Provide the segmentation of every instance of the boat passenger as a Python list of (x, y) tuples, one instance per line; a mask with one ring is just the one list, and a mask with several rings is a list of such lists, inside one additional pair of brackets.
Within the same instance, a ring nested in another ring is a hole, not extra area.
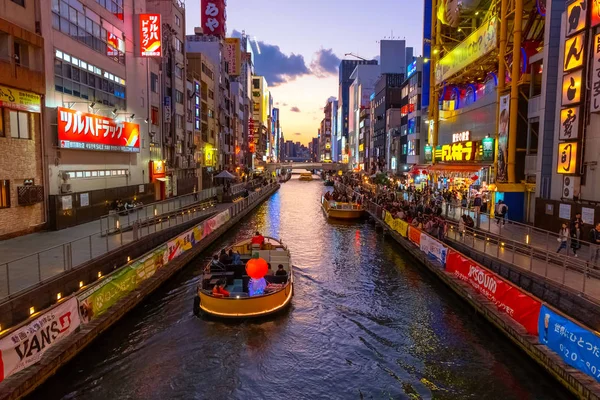
[(214, 296), (215, 295), (220, 295), (224, 297), (229, 297), (230, 293), (226, 290), (224, 289), (225, 283), (224, 281), (219, 281), (214, 287), (212, 292)]
[(280, 265), (279, 263), (277, 272), (274, 274), (277, 276), (283, 276), (287, 275), (287, 271), (284, 270), (284, 267), (281, 263)]
[(251, 240), (252, 247), (258, 246), (262, 246), (264, 243), (264, 238), (257, 230)]
[(219, 257), (219, 261), (224, 265), (232, 264), (231, 263), (232, 259), (229, 257), (225, 250), (226, 249), (222, 249)]
[(231, 248), (229, 251), (229, 256), (231, 260), (231, 264), (236, 265), (241, 265), (241, 258), (239, 253), (237, 252), (233, 252), (233, 250)]
[(211, 266), (223, 268), (225, 266), (220, 262), (219, 258), (219, 255), (215, 254), (211, 262)]
[(273, 276), (274, 274), (274, 270), (273, 272), (272, 267), (270, 263), (267, 263), (268, 266), (268, 270), (266, 275), (269, 276)]

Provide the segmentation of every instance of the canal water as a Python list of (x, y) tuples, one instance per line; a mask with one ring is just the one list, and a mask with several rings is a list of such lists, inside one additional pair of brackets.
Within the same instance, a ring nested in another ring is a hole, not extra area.
[[(200, 257), (107, 332), (28, 398), (33, 399), (350, 399), (570, 399), (570, 394), (442, 284), (391, 240), (384, 240), (370, 222), (340, 223), (327, 222), (320, 208), (320, 196), (325, 190), (322, 181), (300, 182), (295, 174), (293, 179)], [(258, 230), (267, 235), (281, 238), (290, 247), (295, 267), (295, 295), (292, 306), (286, 313), (260, 321), (224, 322), (202, 320), (192, 315), (192, 304), (201, 269), (213, 252)]]

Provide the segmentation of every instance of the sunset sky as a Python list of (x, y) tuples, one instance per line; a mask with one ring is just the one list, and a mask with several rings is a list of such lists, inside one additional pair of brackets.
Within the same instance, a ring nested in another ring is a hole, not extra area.
[[(338, 96), (338, 66), (340, 61), (346, 53), (353, 53), (369, 60), (379, 55), (379, 40), (392, 37), (407, 40), (407, 45), (415, 48), (414, 55), (422, 55), (423, 4), (406, 0), (372, 0), (368, 2), (355, 0), (278, 0), (227, 0), (227, 22), (228, 34), (244, 31), (258, 42), (261, 54), (253, 48), (255, 55), (255, 72), (266, 77), (275, 102), (280, 111), (282, 128), (286, 140), (299, 141), (306, 144), (316, 135), (320, 121), (323, 117), (323, 108), (328, 98)], [(200, 25), (200, 0), (186, 1), (186, 21), (188, 34), (193, 34), (194, 27)]]

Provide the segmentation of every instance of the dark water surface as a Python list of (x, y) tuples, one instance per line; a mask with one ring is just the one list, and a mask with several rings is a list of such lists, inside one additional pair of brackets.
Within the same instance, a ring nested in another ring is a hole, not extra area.
[[(324, 189), (321, 181), (300, 182), (295, 175), (281, 190), (211, 248), (95, 342), (29, 398), (36, 399), (351, 399), (569, 399), (569, 393), (421, 266), (401, 251), (393, 241), (383, 239), (368, 222), (346, 223), (327, 223), (318, 204)], [(263, 321), (225, 322), (206, 321), (192, 316), (192, 302), (201, 269), (210, 253), (250, 234), (257, 229), (270, 236), (279, 237), (290, 247), (295, 268), (295, 296), (289, 312)]]

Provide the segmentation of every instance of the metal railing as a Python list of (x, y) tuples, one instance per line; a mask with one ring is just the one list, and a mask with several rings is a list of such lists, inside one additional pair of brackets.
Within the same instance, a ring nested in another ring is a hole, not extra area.
[[(74, 269), (91, 260), (101, 256), (124, 245), (140, 239), (148, 235), (179, 224), (212, 212), (217, 202), (213, 200), (188, 204), (188, 199), (195, 199), (194, 194), (183, 199), (149, 205), (143, 208), (162, 210), (161, 214), (154, 215), (154, 211), (147, 212), (148, 216), (140, 212), (130, 219), (126, 223), (120, 224), (118, 229), (104, 226), (104, 230), (27, 255), (0, 264), (0, 300), (22, 291), (45, 281), (61, 273)], [(198, 200), (203, 196), (206, 200), (217, 188), (212, 188), (198, 193)], [(187, 204), (181, 208), (174, 209), (174, 204)]]
[(104, 234), (109, 234), (123, 230), (132, 227), (134, 223), (164, 214), (179, 210), (190, 205), (216, 197), (217, 193), (218, 187), (213, 187), (194, 193), (169, 199), (143, 206), (137, 207), (127, 211), (113, 211), (99, 219), (100, 225), (100, 231)]
[(229, 207), (230, 213), (230, 217), (233, 218), (236, 216), (249, 206), (254, 203), (262, 199), (266, 192), (272, 189), (278, 185), (273, 183), (266, 186), (262, 187), (260, 191), (254, 192), (250, 192), (249, 196), (240, 200), (235, 202), (234, 204)]

